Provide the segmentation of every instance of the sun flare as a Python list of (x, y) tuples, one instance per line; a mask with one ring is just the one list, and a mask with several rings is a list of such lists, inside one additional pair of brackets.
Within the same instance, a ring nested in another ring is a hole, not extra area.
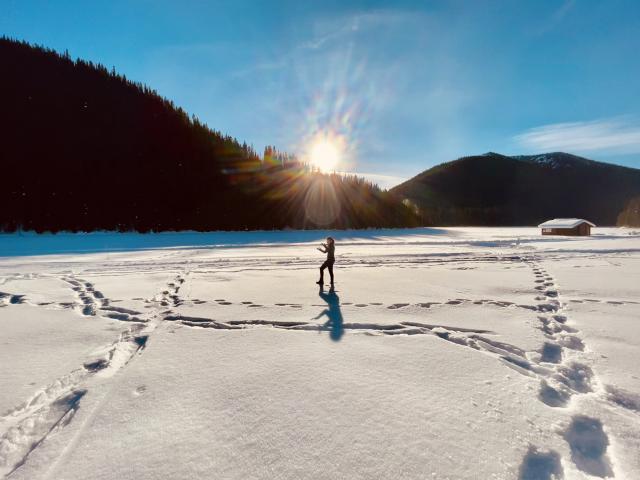
[(324, 172), (329, 172), (335, 169), (340, 160), (340, 152), (338, 146), (328, 139), (317, 140), (311, 148), (310, 157), (311, 163), (317, 168)]

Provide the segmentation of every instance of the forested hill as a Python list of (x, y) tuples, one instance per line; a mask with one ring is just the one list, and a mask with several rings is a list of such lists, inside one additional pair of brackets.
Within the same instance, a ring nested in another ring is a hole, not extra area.
[(599, 225), (633, 224), (638, 221), (637, 198), (640, 194), (640, 170), (595, 161), (561, 152), (538, 155), (510, 157), (491, 152), (483, 155), (466, 157), (436, 166), (393, 188), (393, 192), (414, 202), (420, 209), (422, 223), (439, 225), (535, 225), (550, 218), (569, 217), (585, 218)]
[(50, 50), (0, 37), (0, 106), (2, 188), (0, 192), (0, 230), (11, 231), (19, 228), (39, 231), (80, 230), (184, 230), (303, 228), (326, 227), (347, 228), (410, 226), (416, 224), (416, 217), (399, 199), (358, 178), (315, 173), (282, 155), (264, 159), (250, 147), (209, 128), (149, 88), (88, 61), (75, 60)]

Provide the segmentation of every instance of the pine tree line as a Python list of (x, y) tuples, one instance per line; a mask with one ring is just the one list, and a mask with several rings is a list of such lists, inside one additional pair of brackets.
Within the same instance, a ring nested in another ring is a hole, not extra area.
[[(359, 228), (415, 225), (416, 217), (398, 198), (358, 178), (314, 173), (294, 156), (268, 146), (261, 157), (253, 147), (210, 128), (147, 86), (90, 61), (71, 59), (70, 55), (2, 37), (0, 41), (0, 103), (3, 107), (0, 122), (3, 144), (0, 148), (2, 183), (0, 190), (0, 230), (72, 231), (113, 230), (130, 231), (303, 228)], [(310, 192), (319, 182), (333, 190), (340, 203), (339, 213), (327, 223), (315, 221), (307, 212), (323, 205), (309, 205)]]

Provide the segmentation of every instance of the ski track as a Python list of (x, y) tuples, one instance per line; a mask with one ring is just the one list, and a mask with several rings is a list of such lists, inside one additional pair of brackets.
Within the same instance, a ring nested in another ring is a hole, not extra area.
[[(412, 321), (403, 321), (393, 324), (343, 322), (341, 328), (347, 331), (369, 335), (430, 335), (459, 347), (468, 348), (493, 357), (515, 371), (540, 381), (537, 399), (549, 407), (572, 413), (569, 423), (561, 434), (569, 446), (570, 459), (565, 459), (554, 449), (531, 445), (520, 465), (518, 478), (547, 480), (563, 478), (563, 465), (570, 461), (580, 471), (594, 478), (615, 478), (606, 428), (601, 420), (573, 411), (580, 396), (588, 395), (614, 407), (640, 415), (640, 397), (611, 385), (602, 386), (596, 375), (583, 359), (586, 346), (580, 331), (571, 325), (555, 280), (543, 267), (537, 257), (448, 254), (445, 259), (429, 257), (407, 260), (396, 258), (388, 259), (382, 264), (418, 268), (424, 263), (437, 264), (465, 263), (456, 269), (476, 268), (467, 264), (492, 262), (526, 265), (533, 273), (536, 304), (522, 304), (496, 299), (472, 300), (459, 297), (441, 302), (402, 303), (341, 303), (342, 308), (383, 308), (389, 310), (447, 308), (470, 305), (529, 310), (537, 316), (538, 326), (546, 339), (538, 351), (525, 351), (516, 346), (489, 338), (495, 332)], [(221, 297), (212, 301), (196, 299), (184, 300), (179, 294), (188, 273), (176, 275), (159, 294), (145, 301), (150, 311), (144, 313), (116, 306), (89, 282), (70, 274), (61, 277), (75, 293), (77, 300), (71, 303), (30, 302), (28, 295), (0, 292), (0, 307), (25, 304), (48, 308), (72, 308), (85, 318), (99, 316), (129, 323), (118, 339), (75, 370), (61, 377), (0, 417), (0, 475), (8, 477), (25, 463), (31, 453), (51, 435), (71, 422), (89, 388), (90, 379), (112, 377), (143, 351), (150, 336), (163, 321), (176, 322), (188, 327), (227, 330), (262, 328), (317, 332), (330, 329), (325, 325), (303, 321), (237, 320), (222, 322), (215, 319), (180, 315), (170, 309), (185, 304), (216, 303), (219, 308), (234, 304)], [(226, 260), (192, 265), (194, 273), (214, 273), (222, 267), (229, 272), (266, 269), (264, 259), (256, 259), (252, 268), (251, 259), (243, 259), (241, 264)], [(568, 299), (569, 303), (605, 303), (610, 306), (640, 303), (626, 300)], [(343, 266), (378, 266), (382, 262), (343, 259)], [(308, 268), (308, 261), (289, 262), (271, 261), (275, 264), (284, 263), (289, 268)], [(269, 307), (298, 310), (304, 305), (292, 303), (275, 303)], [(250, 310), (266, 306), (246, 300), (236, 304)], [(111, 271), (132, 270), (132, 263), (109, 265)], [(158, 272), (157, 266), (136, 265), (135, 271)], [(184, 271), (186, 266), (181, 262), (163, 268)], [(36, 278), (34, 274), (16, 275), (15, 279)], [(8, 285), (13, 278), (4, 277), (0, 285)]]
[[(99, 311), (102, 316), (132, 323), (119, 336), (115, 342), (99, 350), (81, 366), (41, 389), (24, 402), (0, 416), (0, 476), (6, 478), (27, 462), (28, 458), (48, 437), (69, 424), (80, 407), (81, 400), (89, 391), (90, 381), (94, 379), (108, 379), (113, 376), (143, 351), (150, 336), (164, 319), (158, 312), (166, 305), (179, 305), (178, 294), (180, 287), (185, 280), (184, 275), (178, 274), (161, 293), (146, 301), (155, 305), (155, 312), (147, 313), (145, 320), (135, 316), (140, 313), (128, 309), (110, 306), (109, 300), (90, 283), (77, 278), (72, 275), (66, 275), (63, 279), (77, 295), (79, 301), (71, 305), (64, 305), (64, 308), (73, 308), (82, 316), (96, 316)], [(19, 297), (23, 301), (25, 296), (13, 295), (9, 298)], [(25, 302), (10, 301), (9, 304), (16, 304)]]

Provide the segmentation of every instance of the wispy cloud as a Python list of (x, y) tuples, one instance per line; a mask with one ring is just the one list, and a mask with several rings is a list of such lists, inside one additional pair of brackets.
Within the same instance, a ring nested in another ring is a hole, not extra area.
[(315, 50), (323, 47), (335, 40), (341, 40), (349, 36), (358, 33), (362, 33), (374, 29), (378, 29), (385, 26), (390, 27), (400, 26), (420, 21), (426, 15), (422, 12), (390, 8), (362, 12), (332, 19), (322, 22), (318, 22), (316, 34), (312, 39), (305, 41), (298, 46), (299, 49), (304, 49)]
[(562, 6), (557, 9), (553, 14), (551, 20), (555, 24), (560, 22), (570, 11), (575, 5), (575, 0), (565, 0)]
[(547, 19), (537, 26), (534, 32), (534, 35), (543, 35), (552, 30), (556, 28), (569, 14), (574, 8), (576, 4), (576, 0), (565, 0), (560, 7), (553, 11), (553, 12)]
[(637, 117), (624, 116), (612, 118), (581, 122), (557, 123), (533, 128), (515, 137), (516, 142), (521, 146), (539, 151), (562, 151), (587, 153), (592, 152), (618, 154), (640, 153), (640, 122)]
[(342, 22), (337, 27), (323, 33), (322, 34), (304, 42), (297, 47), (300, 49), (308, 49), (315, 50), (321, 48), (329, 41), (343, 37), (357, 31), (358, 29), (357, 17), (348, 19)]

